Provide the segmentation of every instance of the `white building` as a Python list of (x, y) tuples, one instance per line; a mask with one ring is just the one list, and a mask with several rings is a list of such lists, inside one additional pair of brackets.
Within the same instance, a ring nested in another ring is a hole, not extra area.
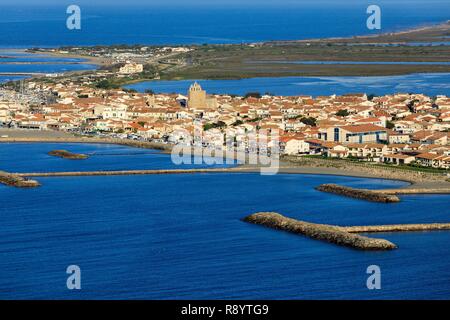
[(143, 66), (144, 65), (131, 62), (126, 62), (126, 64), (124, 66), (119, 69), (119, 73), (122, 74), (132, 74), (139, 73), (143, 72)]

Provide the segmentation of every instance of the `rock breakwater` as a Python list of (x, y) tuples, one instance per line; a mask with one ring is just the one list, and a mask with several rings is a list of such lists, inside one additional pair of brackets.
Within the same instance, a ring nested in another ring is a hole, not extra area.
[(40, 186), (39, 182), (25, 178), (16, 174), (12, 174), (7, 172), (1, 171), (0, 172), (0, 183), (4, 184), (4, 185), (16, 187), (21, 188), (29, 188), (36, 187)]
[(271, 212), (262, 212), (253, 214), (243, 219), (246, 222), (261, 225), (272, 228), (306, 236), (315, 239), (320, 240), (339, 245), (361, 250), (392, 250), (398, 248), (395, 244), (383, 239), (376, 239), (358, 235), (344, 231), (341, 227), (322, 224), (316, 224), (297, 220), (289, 218), (277, 213)]
[(335, 184), (324, 184), (317, 187), (315, 189), (324, 192), (332, 193), (348, 197), (370, 201), (374, 202), (391, 203), (399, 202), (400, 200), (396, 195), (378, 192), (372, 190), (362, 189), (356, 189), (349, 187), (339, 185)]

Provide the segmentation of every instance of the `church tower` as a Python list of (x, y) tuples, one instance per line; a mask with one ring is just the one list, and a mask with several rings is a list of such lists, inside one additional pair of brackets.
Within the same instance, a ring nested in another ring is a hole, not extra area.
[(203, 108), (207, 107), (207, 98), (206, 91), (202, 90), (201, 86), (196, 82), (190, 86), (188, 94), (188, 107), (191, 108)]

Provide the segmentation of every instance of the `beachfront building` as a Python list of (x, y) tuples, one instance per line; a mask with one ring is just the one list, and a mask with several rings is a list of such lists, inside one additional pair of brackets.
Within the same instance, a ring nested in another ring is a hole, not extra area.
[(371, 143), (369, 144), (360, 144), (353, 143), (349, 144), (345, 144), (348, 149), (348, 155), (352, 157), (357, 158), (373, 161), (379, 161), (383, 154), (388, 151), (388, 146), (384, 144)]
[(11, 119), (10, 113), (11, 115), (11, 113), (8, 108), (4, 107), (0, 107), (0, 125), (8, 123)]
[(449, 169), (450, 167), (450, 155), (446, 154), (442, 154), (427, 152), (428, 153), (423, 153), (416, 156), (416, 159), (419, 164), (423, 166), (436, 168), (440, 168)]
[(382, 162), (391, 164), (400, 165), (404, 165), (412, 163), (414, 160), (415, 162), (415, 157), (413, 156), (408, 155), (404, 154), (386, 154), (382, 156)]
[(308, 154), (310, 150), (310, 148), (309, 144), (305, 142), (305, 140), (293, 137), (282, 137), (280, 140), (280, 146), (282, 150), (281, 150), (284, 154), (291, 155)]
[(364, 125), (357, 125), (337, 127), (336, 126), (327, 128), (324, 132), (320, 133), (320, 140), (344, 143), (357, 143), (361, 144), (366, 143), (376, 143), (387, 142), (388, 138), (387, 129), (382, 127), (371, 124)]

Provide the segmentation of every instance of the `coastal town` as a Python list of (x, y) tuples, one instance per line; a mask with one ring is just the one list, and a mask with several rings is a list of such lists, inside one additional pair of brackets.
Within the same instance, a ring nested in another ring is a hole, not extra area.
[(450, 1), (333, 1), (281, 0), (151, 1), (79, 0), (68, 4), (58, 0), (5, 2), (1, 7), (0, 56), (0, 221), (0, 300), (150, 301), (151, 311), (171, 319), (203, 315), (212, 318), (289, 318), (282, 314), (298, 314), (305, 301), (413, 300), (444, 300), (450, 298), (450, 19)]
[[(0, 93), (0, 124), (5, 128), (46, 131), (61, 131), (79, 135), (158, 142), (171, 145), (182, 144), (216, 149), (239, 148), (248, 152), (261, 152), (253, 149), (247, 137), (252, 134), (257, 137), (264, 132), (278, 137), (278, 147), (281, 154), (291, 156), (336, 158), (388, 164), (395, 166), (412, 166), (450, 169), (450, 98), (443, 95), (431, 97), (419, 93), (413, 94), (401, 93), (383, 96), (376, 96), (359, 93), (336, 96), (276, 96), (254, 92), (243, 96), (209, 94), (195, 81), (186, 93), (171, 94), (139, 93), (133, 90), (121, 89), (99, 89), (86, 82), (82, 84), (66, 82), (56, 84), (35, 81), (31, 79), (24, 84), (23, 93), (3, 88)], [(142, 67), (134, 63), (123, 66), (122, 73), (140, 72)], [(200, 126), (202, 131), (199, 139), (193, 132)]]

